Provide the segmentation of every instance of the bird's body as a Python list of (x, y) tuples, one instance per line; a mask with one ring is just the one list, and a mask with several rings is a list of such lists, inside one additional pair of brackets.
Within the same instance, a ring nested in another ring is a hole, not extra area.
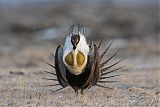
[[(112, 65), (105, 68), (104, 68), (107, 62), (115, 56), (118, 52), (117, 52), (106, 61), (101, 63), (101, 60), (106, 53), (109, 48), (111, 44), (108, 47), (102, 54), (103, 55), (99, 55), (99, 50), (101, 43), (98, 47), (97, 45), (92, 43), (93, 44), (88, 45), (86, 39), (84, 35), (84, 28), (83, 28), (79, 26), (78, 27), (77, 33), (74, 32), (74, 26), (71, 26), (70, 29), (69, 35), (67, 36), (63, 47), (59, 45), (56, 50), (55, 57), (55, 68), (57, 79), (59, 83), (62, 87), (61, 89), (62, 89), (68, 86), (72, 87), (76, 93), (78, 93), (80, 89), (81, 94), (83, 94), (83, 91), (87, 88), (89, 88), (93, 86), (97, 86), (105, 88), (109, 88), (98, 84), (100, 82), (100, 83), (104, 82), (103, 83), (111, 82), (112, 81), (107, 81), (103, 79), (114, 77), (119, 75), (117, 75), (108, 77), (104, 77), (105, 75), (115, 71), (122, 68), (120, 68), (116, 69), (109, 72), (104, 72), (113, 66), (119, 63), (120, 61), (115, 63)], [(49, 64), (50, 65), (53, 67), (53, 65)], [(105, 81), (100, 81), (102, 80), (104, 80)]]
[[(61, 72), (63, 76), (64, 75), (65, 80), (60, 78), (59, 81), (61, 82), (62, 81), (67, 84), (60, 84), (63, 86), (69, 85), (70, 86), (74, 89), (77, 94), (79, 89), (83, 94), (83, 90), (84, 90), (90, 86), (93, 85), (94, 82), (92, 81), (96, 81), (95, 74), (100, 74), (99, 73), (99, 69), (96, 68), (99, 68), (99, 60), (98, 47), (97, 49), (96, 45), (92, 45), (90, 48), (85, 38), (85, 37), (82, 32), (81, 33), (79, 28), (78, 34), (74, 34), (74, 32), (70, 33), (66, 38), (63, 49), (60, 45), (58, 49), (57, 47), (57, 51), (61, 50), (63, 50), (61, 56), (60, 55), (59, 59), (55, 60), (55, 63), (57, 63), (55, 67), (56, 67), (58, 70), (60, 66), (65, 69), (64, 70), (60, 70), (56, 73)], [(55, 57), (59, 58), (58, 57), (60, 54), (57, 53)], [(61, 59), (61, 63), (59, 63), (60, 61)], [(62, 65), (63, 62), (63, 67)], [(98, 75), (96, 76), (99, 77)]]

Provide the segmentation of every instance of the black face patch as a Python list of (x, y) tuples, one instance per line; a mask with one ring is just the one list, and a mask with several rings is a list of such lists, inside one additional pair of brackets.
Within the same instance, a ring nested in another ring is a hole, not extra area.
[(73, 35), (71, 38), (71, 42), (73, 46), (74, 51), (75, 50), (77, 45), (78, 44), (80, 40), (80, 36), (78, 35)]

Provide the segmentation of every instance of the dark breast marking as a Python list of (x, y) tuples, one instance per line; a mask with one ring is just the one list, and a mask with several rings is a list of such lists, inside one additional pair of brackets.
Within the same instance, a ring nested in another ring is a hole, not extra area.
[(80, 36), (78, 35), (73, 35), (71, 38), (71, 42), (73, 46), (73, 49), (76, 49), (76, 47), (80, 40)]

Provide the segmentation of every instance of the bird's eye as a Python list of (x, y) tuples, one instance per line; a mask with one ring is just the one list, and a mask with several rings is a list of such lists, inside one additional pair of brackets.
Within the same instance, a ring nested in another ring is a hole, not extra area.
[(76, 57), (77, 59), (77, 63), (78, 65), (82, 65), (83, 64), (85, 60), (85, 56), (80, 52), (78, 52)]
[(72, 53), (69, 53), (65, 58), (66, 63), (69, 65), (73, 65), (73, 57)]

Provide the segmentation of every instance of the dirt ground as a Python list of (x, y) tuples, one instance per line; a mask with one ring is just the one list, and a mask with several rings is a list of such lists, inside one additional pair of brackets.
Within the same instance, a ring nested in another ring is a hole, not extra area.
[[(121, 81), (118, 83), (102, 84), (113, 88), (113, 90), (109, 90), (98, 87), (95, 86), (88, 90), (84, 96), (76, 95), (72, 88), (68, 87), (62, 90), (55, 93), (51, 93), (50, 90), (55, 90), (61, 87), (60, 86), (52, 87), (42, 87), (45, 85), (58, 83), (55, 81), (47, 81), (40, 78), (57, 78), (52, 75), (47, 74), (43, 72), (43, 70), (54, 71), (54, 70), (40, 60), (41, 58), (51, 63), (52, 63), (53, 59), (49, 51), (55, 52), (55, 44), (40, 45), (28, 45), (24, 46), (16, 51), (13, 49), (9, 49), (6, 47), (0, 49), (1, 58), (0, 79), (0, 107), (76, 107), (82, 107), (80, 106), (89, 107), (156, 107), (160, 106), (160, 67), (159, 65), (160, 61), (159, 57), (160, 51), (156, 43), (149, 43), (145, 41), (136, 41), (138, 40), (127, 41), (123, 43), (122, 47), (120, 47), (120, 43), (119, 40), (114, 40), (115, 42), (107, 54), (105, 59), (112, 55), (118, 48), (122, 48), (118, 56), (113, 59), (109, 64), (114, 62), (125, 57), (127, 58), (123, 62), (113, 68), (122, 66), (126, 66), (123, 70), (116, 72), (110, 75), (119, 74), (125, 74), (119, 77), (113, 78), (110, 80), (116, 80)], [(107, 43), (103, 43), (102, 50), (108, 45), (109, 41)]]

